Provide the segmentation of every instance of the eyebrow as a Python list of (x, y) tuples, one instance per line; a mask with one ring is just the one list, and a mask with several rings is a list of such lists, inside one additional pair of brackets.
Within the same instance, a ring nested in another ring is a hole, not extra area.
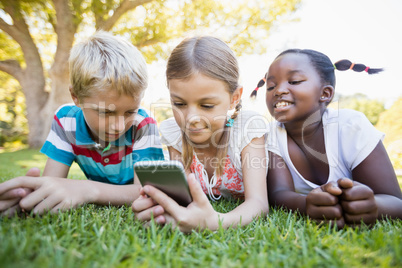
[[(296, 73), (303, 73), (303, 71), (301, 70), (292, 70), (288, 72), (287, 75), (292, 75)], [(272, 79), (276, 77), (274, 76), (270, 76), (268, 77), (267, 77), (266, 81), (267, 79), (267, 81)]]
[[(209, 96), (205, 97), (199, 100), (202, 101), (208, 101), (216, 99), (216, 96)], [(182, 100), (183, 100), (182, 98), (176, 95), (172, 94), (171, 93), (171, 98), (176, 98)]]

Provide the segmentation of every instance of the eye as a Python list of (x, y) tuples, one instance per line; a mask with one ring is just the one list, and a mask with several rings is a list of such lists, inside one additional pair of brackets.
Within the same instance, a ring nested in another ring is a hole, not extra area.
[(215, 107), (215, 105), (204, 104), (200, 106), (203, 108), (206, 109), (211, 109)]
[(276, 87), (274, 86), (268, 86), (267, 84), (267, 91), (270, 91), (274, 89)]
[(293, 81), (289, 81), (289, 84), (292, 85), (297, 85), (303, 82), (303, 80), (295, 80)]
[(185, 104), (180, 102), (173, 102), (173, 105), (180, 108), (185, 106)]
[(113, 113), (110, 111), (103, 111), (99, 110), (98, 113), (101, 115), (110, 115)]
[(126, 114), (130, 115), (130, 116), (135, 114), (138, 112), (134, 111), (127, 111)]

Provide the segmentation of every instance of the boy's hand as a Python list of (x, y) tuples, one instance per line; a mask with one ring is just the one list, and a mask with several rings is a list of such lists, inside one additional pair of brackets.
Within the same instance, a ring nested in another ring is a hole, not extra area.
[(41, 215), (46, 212), (50, 212), (54, 213), (60, 211), (64, 211), (92, 201), (94, 194), (91, 187), (88, 185), (88, 181), (71, 180), (63, 178), (49, 177), (40, 177), (36, 178), (30, 177), (18, 177), (3, 183), (0, 187), (0, 195), (12, 189), (23, 187), (32, 188), (33, 192), (21, 199), (19, 205), (24, 211), (32, 211), (34, 214)]
[(365, 185), (347, 178), (343, 178), (338, 180), (338, 184), (341, 189), (342, 187), (342, 194), (340, 197), (340, 204), (342, 208), (344, 214), (345, 222), (352, 225), (360, 225), (362, 220), (365, 224), (370, 224), (375, 223), (378, 216), (378, 211), (376, 202), (374, 197), (374, 193), (372, 189)]
[(334, 182), (330, 182), (319, 187), (314, 189), (307, 195), (306, 200), (306, 212), (308, 216), (318, 222), (335, 223), (338, 228), (344, 228), (345, 222), (343, 216), (342, 209), (338, 201), (338, 196), (342, 195), (342, 191)]
[[(11, 217), (17, 215), (17, 214), (21, 209), (19, 205), (19, 201), (33, 191), (29, 188), (19, 187), (20, 188), (15, 188), (0, 194), (0, 216), (4, 216)], [(37, 177), (41, 176), (40, 175), (40, 170), (37, 168), (32, 168), (27, 171), (26, 176)]]
[(165, 212), (162, 206), (158, 205), (153, 199), (148, 197), (145, 192), (143, 188), (141, 188), (139, 198), (135, 200), (132, 204), (132, 209), (135, 214), (134, 215), (135, 219), (136, 219), (143, 222), (147, 225), (152, 218), (154, 218), (155, 222), (159, 224), (163, 224), (167, 221), (166, 220), (163, 214)]
[(171, 223), (173, 228), (178, 227), (180, 231), (187, 233), (191, 232), (194, 229), (203, 229), (207, 228), (216, 229), (219, 223), (218, 213), (214, 210), (199, 184), (195, 178), (193, 173), (188, 176), (188, 181), (190, 190), (193, 200), (186, 208), (179, 205), (171, 198), (161, 191), (151, 186), (145, 186), (143, 189), (146, 194), (162, 207), (166, 213), (164, 215), (165, 223)]

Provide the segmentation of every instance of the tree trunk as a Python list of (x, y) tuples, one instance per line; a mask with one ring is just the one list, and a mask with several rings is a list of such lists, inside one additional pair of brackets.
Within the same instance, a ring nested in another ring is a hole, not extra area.
[(43, 75), (42, 69), (38, 69), (34, 71), (29, 71), (27, 67), (24, 73), (24, 75), (20, 83), (25, 95), (26, 101), (26, 108), (29, 131), (28, 138), (29, 146), (32, 148), (38, 148), (42, 146), (43, 142), (43, 136), (45, 131), (43, 123), (43, 108), (47, 98), (47, 94), (40, 94), (40, 92), (44, 92), (45, 85), (45, 81)]
[[(22, 69), (19, 63), (14, 60), (10, 60), (0, 61), (0, 70), (8, 73), (18, 80), (26, 98), (26, 105), (29, 130), (28, 143), (31, 148), (38, 148), (42, 146), (49, 132), (54, 113), (59, 106), (72, 101), (69, 92), (69, 79), (68, 60), (70, 51), (74, 41), (74, 36), (80, 22), (80, 5), (76, 5), (68, 0), (53, 0), (53, 4), (55, 9), (56, 20), (52, 20), (51, 22), (57, 35), (57, 48), (53, 63), (49, 73), (51, 84), (50, 92), (45, 90), (46, 86), (44, 70), (38, 49), (35, 44), (31, 36), (21, 8), (21, 1), (15, 0), (11, 1), (5, 0), (0, 0), (4, 6), (4, 10), (13, 19), (13, 24), (8, 23), (0, 17), (0, 28), (14, 39), (20, 46), (23, 52), (26, 68)], [(98, 19), (100, 25), (96, 25), (96, 29), (110, 30), (120, 17), (128, 11), (153, 0), (123, 0), (120, 4), (108, 19)]]

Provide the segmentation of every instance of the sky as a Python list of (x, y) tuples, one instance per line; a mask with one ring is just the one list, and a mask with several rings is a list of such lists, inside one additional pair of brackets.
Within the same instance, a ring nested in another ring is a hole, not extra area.
[[(386, 69), (383, 73), (369, 76), (366, 72), (358, 73), (352, 71), (336, 72), (337, 83), (336, 92), (343, 95), (352, 95), (358, 93), (362, 93), (373, 99), (383, 101), (387, 109), (398, 97), (402, 97), (402, 48), (402, 0), (302, 0), (300, 8), (292, 16), (295, 20), (291, 22), (279, 23), (272, 31), (266, 41), (267, 45), (267, 53), (260, 55), (251, 55), (238, 57), (241, 74), (241, 82), (244, 87), (243, 98), (243, 107), (266, 114), (264, 90), (259, 91), (259, 97), (254, 101), (249, 100), (249, 96), (259, 80), (264, 75), (273, 59), (282, 51), (289, 48), (305, 48), (317, 50), (324, 53), (334, 62), (343, 59), (348, 59), (356, 63), (362, 63), (373, 68), (382, 67)], [(144, 99), (146, 103), (156, 102), (159, 98), (169, 98), (164, 76), (166, 63), (162, 61), (149, 65), (150, 83)]]

